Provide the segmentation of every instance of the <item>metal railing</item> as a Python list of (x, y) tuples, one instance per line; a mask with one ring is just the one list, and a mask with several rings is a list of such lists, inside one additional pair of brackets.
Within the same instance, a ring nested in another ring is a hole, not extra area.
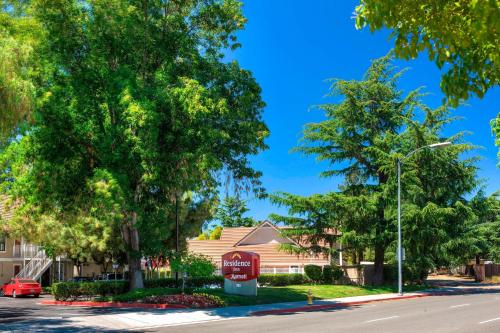
[(14, 245), (13, 252), (13, 257), (15, 258), (19, 258), (30, 259), (36, 256), (41, 249), (41, 247), (36, 245), (25, 243), (22, 245)]
[(52, 263), (52, 259), (48, 257), (43, 249), (38, 251), (38, 253), (33, 257), (31, 259), (21, 270), (16, 276), (16, 278), (31, 279), (35, 280), (39, 279), (44, 272), (49, 268)]

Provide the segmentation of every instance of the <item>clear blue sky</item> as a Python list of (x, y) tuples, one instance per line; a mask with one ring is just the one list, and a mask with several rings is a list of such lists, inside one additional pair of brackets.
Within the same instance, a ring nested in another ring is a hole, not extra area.
[[(317, 177), (324, 167), (312, 158), (289, 152), (298, 143), (304, 124), (323, 120), (323, 114), (317, 110), (308, 110), (311, 106), (328, 101), (324, 96), (328, 90), (328, 84), (324, 81), (329, 78), (360, 79), (370, 64), (370, 60), (385, 55), (392, 47), (388, 31), (370, 33), (368, 29), (360, 31), (355, 29), (352, 15), (357, 2), (349, 0), (340, 1), (322, 0), (311, 1), (279, 0), (246, 0), (243, 11), (248, 19), (246, 29), (238, 35), (243, 46), (230, 56), (238, 60), (243, 68), (252, 71), (263, 90), (263, 100), (268, 103), (263, 116), (272, 134), (267, 141), (270, 148), (252, 159), (253, 166), (264, 173), (262, 180), (268, 192), (283, 191), (304, 195), (337, 190), (340, 179), (325, 179)], [(445, 129), (447, 136), (463, 130), (471, 131), (468, 142), (484, 147), (476, 152), (483, 157), (478, 164), (480, 177), (485, 178), (487, 194), (500, 189), (500, 169), (496, 168), (498, 150), (488, 122), (500, 111), (500, 88), (491, 91), (481, 100), (475, 98), (468, 101), (468, 105), (456, 109), (455, 114), (466, 118)], [(423, 85), (430, 94), (423, 100), (431, 107), (439, 107), (443, 96), (439, 88), (440, 70), (424, 56), (420, 56), (416, 61), (397, 61), (397, 66), (410, 68), (400, 82), (400, 88), (407, 92)], [(260, 220), (265, 219), (272, 212), (284, 212), (266, 201), (257, 200), (249, 197), (249, 215)]]

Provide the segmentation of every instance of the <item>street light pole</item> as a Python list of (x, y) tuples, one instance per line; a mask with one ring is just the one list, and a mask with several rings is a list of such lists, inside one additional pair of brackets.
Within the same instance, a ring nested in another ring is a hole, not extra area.
[(401, 165), (403, 161), (418, 151), (429, 148), (429, 149), (446, 147), (452, 144), (451, 142), (442, 142), (433, 144), (418, 148), (414, 150), (409, 153), (402, 159), (398, 157), (397, 162), (397, 184), (398, 188), (397, 193), (398, 208), (397, 209), (398, 231), (398, 246), (397, 250), (398, 264), (398, 294), (403, 296), (402, 269), (402, 262), (403, 258), (402, 243), (401, 220), (401, 184), (400, 180), (401, 176)]
[(397, 209), (398, 229), (398, 246), (397, 250), (398, 256), (398, 294), (403, 296), (402, 283), (402, 252), (401, 219), (401, 186), (400, 182), (401, 174), (401, 160), (399, 157), (397, 160), (397, 166), (398, 188), (397, 195), (398, 205)]

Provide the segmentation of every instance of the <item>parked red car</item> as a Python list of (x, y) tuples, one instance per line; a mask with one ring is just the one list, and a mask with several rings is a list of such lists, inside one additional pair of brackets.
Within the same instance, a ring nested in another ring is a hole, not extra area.
[(42, 291), (41, 287), (39, 283), (33, 280), (25, 279), (14, 278), (9, 282), (4, 284), (0, 289), (0, 296), (9, 296), (16, 297), (22, 295), (32, 295), (38, 298)]

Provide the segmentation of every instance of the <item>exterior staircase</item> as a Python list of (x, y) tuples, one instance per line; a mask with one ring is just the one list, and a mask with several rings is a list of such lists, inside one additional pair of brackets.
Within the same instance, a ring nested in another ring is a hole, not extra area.
[(40, 249), (21, 270), (16, 276), (16, 278), (27, 279), (38, 280), (46, 270), (50, 267), (52, 263), (52, 259), (48, 257), (43, 249)]

